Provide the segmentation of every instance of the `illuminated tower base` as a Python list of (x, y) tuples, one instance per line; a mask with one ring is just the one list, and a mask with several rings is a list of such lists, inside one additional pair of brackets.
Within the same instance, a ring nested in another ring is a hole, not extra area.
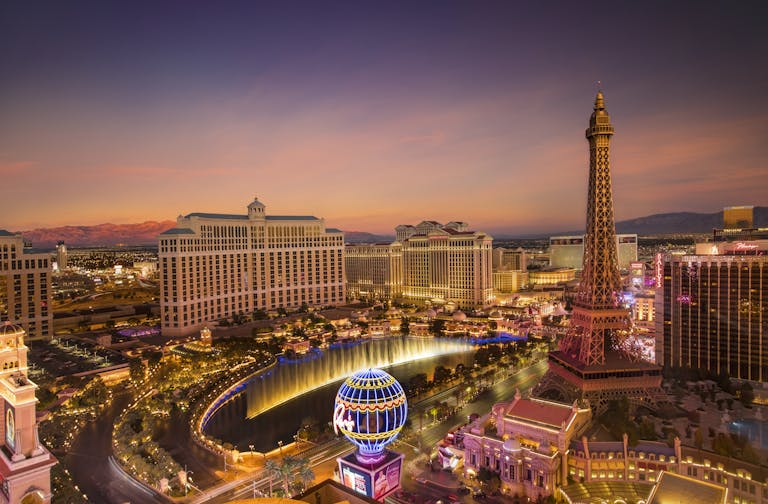
[(660, 366), (644, 361), (633, 362), (614, 352), (606, 352), (604, 365), (585, 365), (574, 359), (570, 359), (560, 351), (550, 352), (548, 361), (549, 367), (548, 372), (537, 387), (537, 394), (567, 402), (578, 400), (584, 404), (588, 404), (597, 415), (602, 414), (607, 408), (609, 401), (626, 398), (633, 408), (642, 407), (655, 411), (660, 402), (665, 402), (665, 396), (661, 389), (662, 374)]
[(390, 450), (385, 450), (379, 461), (369, 464), (360, 461), (355, 453), (342, 457), (337, 458), (340, 480), (343, 485), (363, 495), (381, 501), (401, 488), (400, 482), (404, 455)]

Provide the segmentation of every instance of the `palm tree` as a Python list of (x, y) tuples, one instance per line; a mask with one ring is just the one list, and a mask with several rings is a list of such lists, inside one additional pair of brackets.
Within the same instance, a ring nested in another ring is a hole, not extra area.
[(290, 499), (290, 480), (295, 470), (300, 467), (300, 459), (292, 455), (284, 456), (281, 466), (280, 464), (280, 475), (283, 481), (283, 488), (285, 492), (285, 497)]
[(313, 471), (309, 465), (309, 461), (306, 459), (302, 459), (302, 464), (299, 468), (298, 475), (304, 487), (305, 488), (311, 484), (315, 480), (315, 475)]
[(278, 478), (282, 477), (280, 465), (272, 459), (268, 459), (265, 463), (265, 468), (269, 476), (269, 485), (270, 497), (274, 496), (273, 495), (273, 478), (277, 477)]

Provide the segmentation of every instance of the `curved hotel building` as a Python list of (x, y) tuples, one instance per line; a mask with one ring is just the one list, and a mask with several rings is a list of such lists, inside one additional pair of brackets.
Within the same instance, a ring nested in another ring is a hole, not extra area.
[(256, 310), (298, 307), (302, 305), (321, 306), (341, 304), (345, 298), (343, 264), (344, 240), (342, 231), (325, 227), (324, 220), (313, 216), (284, 216), (266, 215), (264, 204), (256, 199), (247, 206), (247, 214), (227, 214), (193, 213), (177, 218), (177, 226), (159, 235), (159, 249), (162, 333), (168, 336), (191, 335), (213, 321), (239, 314), (248, 314)]

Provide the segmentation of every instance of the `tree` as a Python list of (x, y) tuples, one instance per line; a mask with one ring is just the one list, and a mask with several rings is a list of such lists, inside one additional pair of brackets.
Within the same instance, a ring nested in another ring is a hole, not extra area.
[(475, 364), (481, 367), (487, 366), (490, 362), (490, 355), (488, 350), (486, 347), (482, 347), (477, 350), (475, 354), (474, 359)]
[(273, 478), (281, 478), (280, 465), (272, 459), (268, 459), (265, 463), (265, 468), (269, 477), (269, 487), (270, 497), (272, 497), (273, 491)]
[(405, 336), (409, 334), (410, 327), (409, 326), (409, 318), (405, 316), (401, 318), (400, 333), (401, 335)]
[(155, 351), (148, 354), (148, 363), (149, 367), (153, 368), (155, 367), (161, 362), (163, 355), (162, 351)]
[(304, 488), (310, 485), (315, 479), (315, 475), (307, 460), (302, 458), (306, 463), (301, 464), (298, 470), (298, 476), (301, 481)]
[(454, 396), (456, 403), (456, 408), (458, 409), (460, 405), (461, 397), (463, 392), (461, 384), (458, 386), (454, 388), (453, 395)]
[(441, 319), (434, 319), (430, 325), (430, 332), (435, 336), (440, 337), (444, 336), (445, 321)]
[(145, 375), (145, 367), (143, 361), (139, 358), (134, 358), (129, 361), (129, 375), (132, 382), (138, 382), (144, 379)]
[(441, 365), (437, 365), (434, 371), (433, 380), (436, 384), (443, 383), (449, 381), (452, 375), (451, 370)]
[(409, 383), (411, 389), (417, 394), (423, 391), (427, 388), (428, 380), (426, 373), (418, 373), (410, 378)]
[(745, 382), (741, 387), (740, 392), (740, 400), (745, 407), (751, 407), (751, 405), (754, 400), (755, 396), (753, 387), (748, 383)]

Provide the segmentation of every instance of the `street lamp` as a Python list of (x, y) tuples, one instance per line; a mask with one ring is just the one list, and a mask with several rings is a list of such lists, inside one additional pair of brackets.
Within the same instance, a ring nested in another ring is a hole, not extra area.
[(279, 440), (278, 443), (281, 460), (283, 457), (283, 450), (282, 452), (283, 445), (283, 441), (281, 440)]
[(254, 455), (255, 457), (254, 450), (254, 445), (252, 444), (247, 445), (249, 446), (250, 454), (253, 461)]

